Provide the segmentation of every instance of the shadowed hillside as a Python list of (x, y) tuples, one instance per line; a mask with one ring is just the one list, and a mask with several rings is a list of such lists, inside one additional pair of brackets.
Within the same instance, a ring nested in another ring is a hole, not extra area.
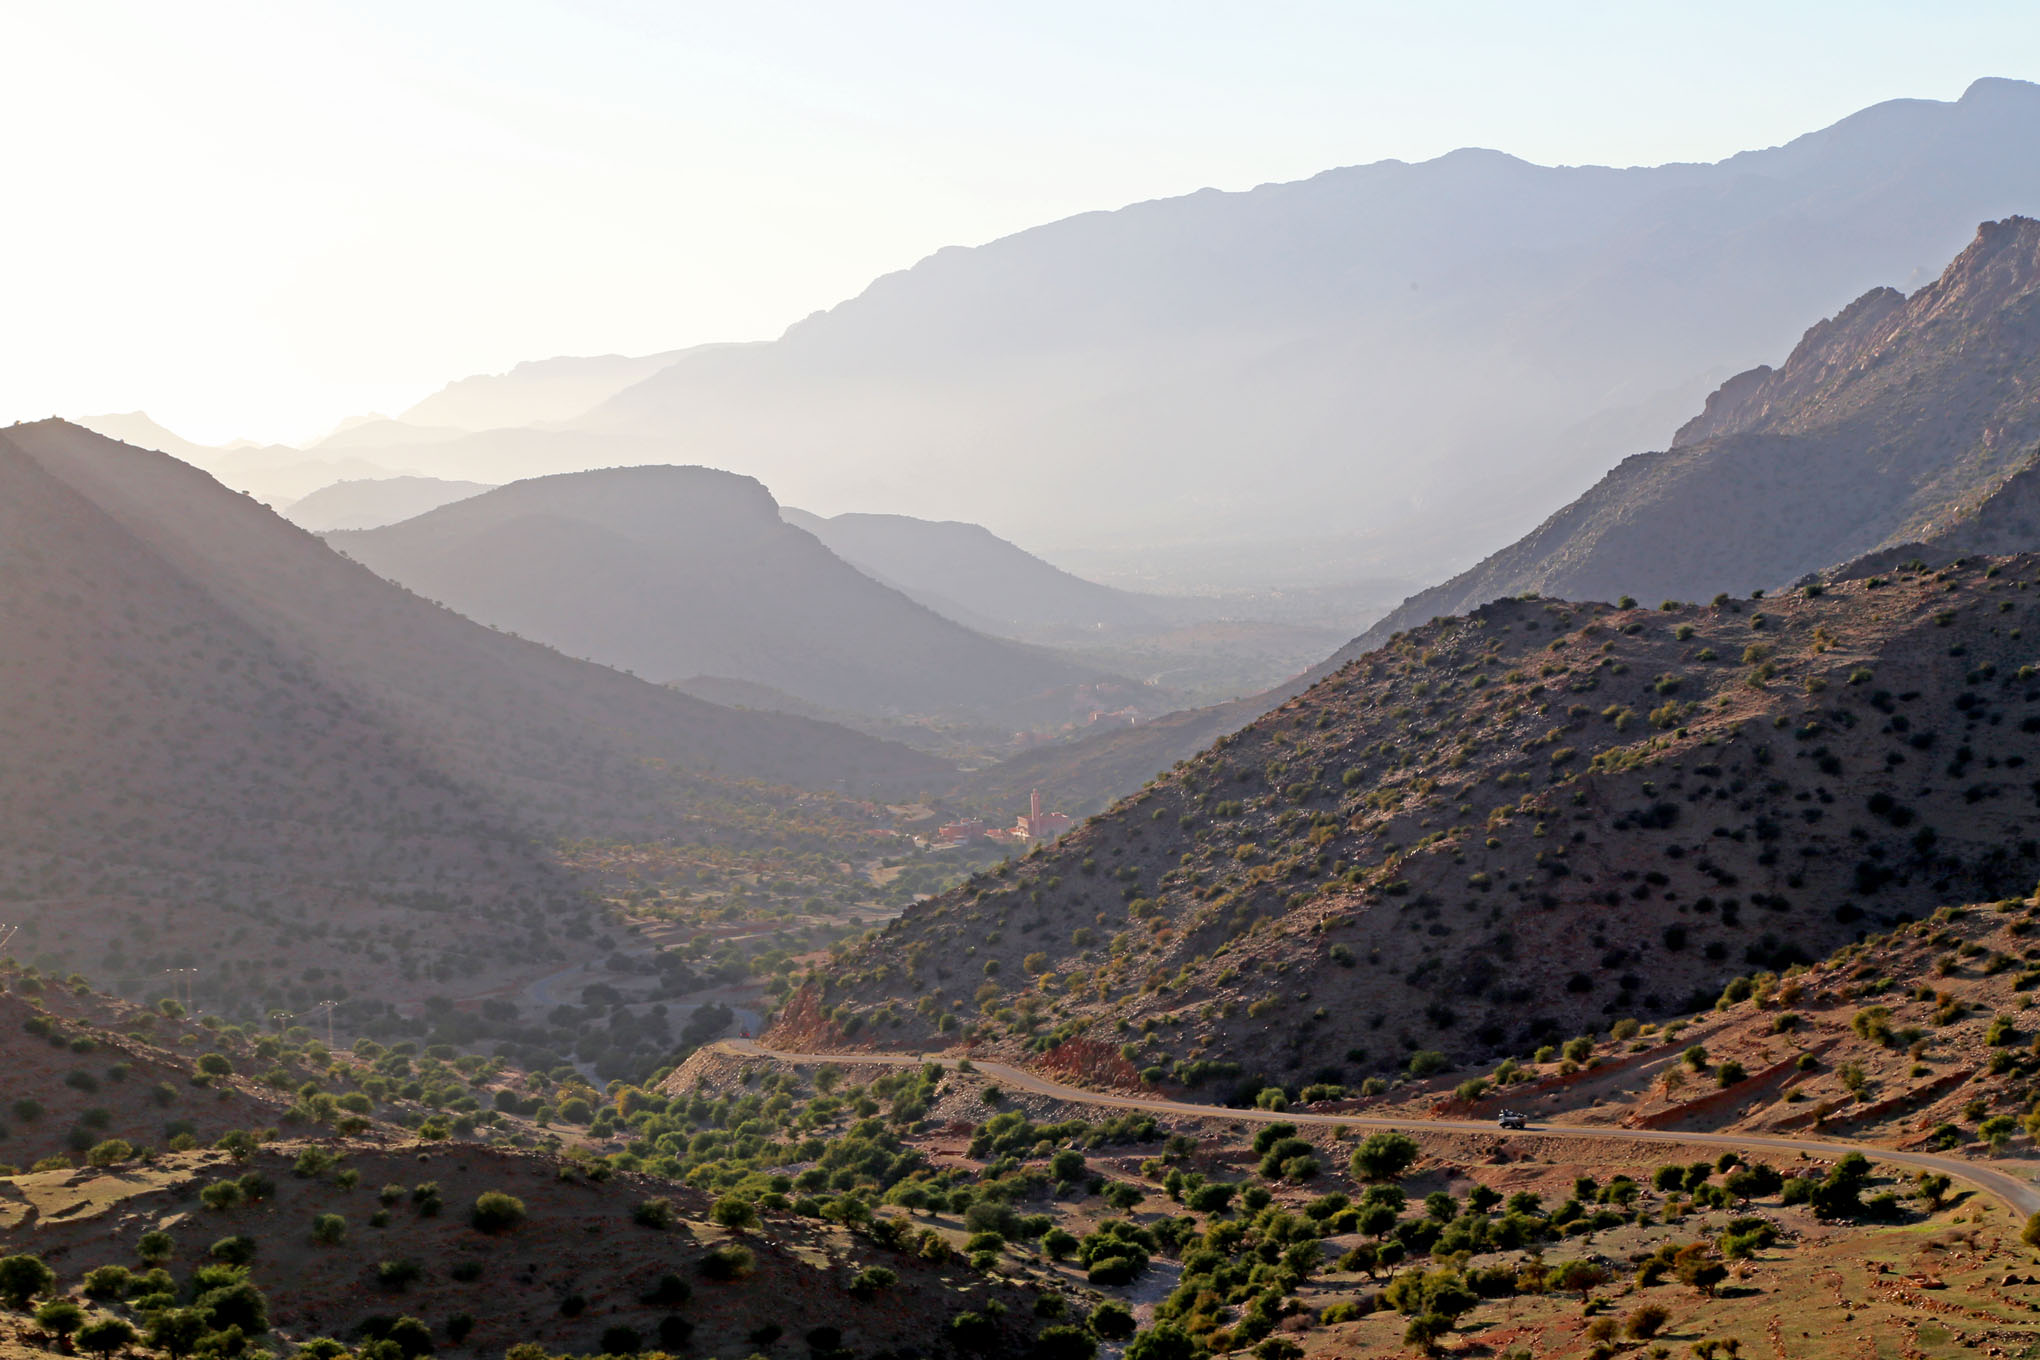
[(1021, 864), (915, 906), (877, 940), (812, 982), (788, 1022), (830, 1035), (912, 1043), (953, 1031), (1017, 1050), (1044, 1036), (1133, 1039), (1139, 1065), (1233, 1063), (1277, 1077), (1327, 1064), (1361, 1071), (1399, 1067), (1418, 1049), (1472, 1057), (1619, 1015), (1663, 1016), (1739, 973), (1812, 958), (1874, 924), (2024, 887), (2040, 866), (2029, 764), (2040, 756), (2040, 687), (2024, 633), (2040, 559), (2026, 557), (1847, 583), (1821, 594), (1655, 611), (1515, 600), (1428, 625), (1357, 661)]
[(575, 883), (553, 867), (542, 842), (559, 833), (715, 836), (721, 807), (761, 801), (733, 781), (763, 780), (861, 792), (941, 781), (945, 768), (904, 748), (812, 721), (723, 709), (480, 627), (396, 588), (198, 470), (57, 421), (0, 431), (0, 896), (28, 954), (117, 961), (114, 971), (306, 950), (328, 931), (377, 941), (351, 968), (354, 987), (458, 976), (533, 967), (556, 948), (545, 941), (583, 911)]

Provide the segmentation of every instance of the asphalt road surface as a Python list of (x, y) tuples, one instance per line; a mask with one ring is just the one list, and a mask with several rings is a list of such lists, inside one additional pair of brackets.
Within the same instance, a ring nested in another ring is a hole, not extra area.
[[(2040, 1187), (2021, 1177), (1963, 1159), (1838, 1140), (1807, 1139), (1743, 1133), (1711, 1133), (1547, 1124), (1522, 1131), (1502, 1131), (1493, 1122), (1243, 1109), (1091, 1091), (1069, 1086), (1001, 1062), (972, 1059), (974, 1069), (1010, 1088), (1083, 1105), (1245, 1122), (1270, 1122), (1423, 1132), (1481, 1133), (1511, 1138), (1579, 1138), (1647, 1144), (1716, 1146), (1732, 1150), (1799, 1153), (1830, 1160), (1859, 1151), (1873, 1160), (1942, 1173), (1973, 1185), (2001, 1201), (2022, 1218), (2040, 1212)], [(718, 1046), (735, 1054), (798, 1063), (857, 1063), (914, 1067), (931, 1061), (954, 1067), (958, 1057), (945, 1054), (800, 1053), (771, 1049), (752, 1039), (722, 1040)]]

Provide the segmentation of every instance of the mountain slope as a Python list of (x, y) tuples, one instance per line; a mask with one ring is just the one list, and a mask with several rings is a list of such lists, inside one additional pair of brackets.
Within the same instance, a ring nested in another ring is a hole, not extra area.
[(2040, 866), (2040, 819), (2029, 767), (2040, 760), (2040, 692), (2022, 626), (2034, 612), (2040, 558), (2024, 557), (1836, 585), (1820, 595), (1654, 611), (1514, 599), (1422, 627), (1357, 661), (1021, 864), (923, 903), (811, 982), (781, 1023), (791, 1032), (915, 1042), (959, 1026), (991, 1045), (1018, 1050), (1039, 1035), (1119, 1040), (1137, 1026), (1138, 1062), (1190, 1074), (1213, 1062), (1283, 1078), (1319, 1067), (1397, 1069), (1419, 1049), (1466, 1057), (1512, 1050), (1626, 1015), (1659, 1016), (1712, 997), (1731, 976), (1819, 955), (1873, 924), (2023, 888)]
[(556, 433), (478, 436), (431, 450), (433, 475), (484, 480), (621, 461), (703, 462), (756, 476), (789, 501), (821, 512), (866, 508), (973, 522), (1052, 553), (1072, 544), (1114, 543), (1127, 562), (1168, 554), (1185, 580), (1226, 560), (1240, 580), (1329, 580), (1373, 572), (1437, 579), (1520, 533), (1631, 450), (1658, 442), (1724, 375), (1784, 351), (1812, 317), (1832, 313), (1873, 282), (1912, 287), (1941, 269), (1979, 220), (2040, 210), (2040, 86), (1982, 80), (1956, 102), (1892, 101), (1789, 143), (1711, 164), (1628, 169), (1534, 166), (1496, 152), (1465, 150), (1422, 164), (1383, 162), (1234, 194), (1211, 191), (1071, 218), (971, 249), (946, 249), (764, 345), (689, 353)]
[[(2040, 221), (2016, 218), (1986, 225), (1939, 279), (1908, 297), (1880, 288), (1808, 331), (1782, 367), (1753, 369), (1722, 386), (1664, 452), (1635, 455), (1527, 536), (1469, 571), (1404, 603), (1343, 654), (1359, 655), (1403, 627), (1525, 590), (1565, 596), (1679, 598), (1784, 584), (1806, 573), (1896, 545), (1947, 538), (1956, 551), (2017, 551), (2040, 543), (2031, 515), (2012, 509), (2028, 497), (2040, 444)], [(1949, 537), (1973, 522), (1985, 532)]]
[(1042, 651), (982, 636), (937, 615), (841, 561), (807, 533), (783, 522), (769, 493), (753, 480), (702, 468), (642, 467), (563, 475), (515, 483), (385, 529), (332, 535), (331, 543), (372, 568), (477, 619), (663, 682), (713, 675), (754, 682), (832, 709), (878, 714), (1066, 715), (1106, 677)]
[(812, 534), (835, 554), (937, 612), (973, 628), (1003, 636), (1109, 628), (1151, 630), (1164, 626), (1166, 601), (1148, 599), (1085, 580), (1060, 569), (973, 523), (928, 521), (892, 514), (842, 514), (826, 518), (791, 509), (781, 510), (786, 521)]
[(314, 533), (375, 528), (409, 519), (449, 503), (492, 489), (488, 484), (413, 477), (341, 481), (322, 488), (291, 504), (283, 513), (286, 518)]
[(551, 950), (545, 939), (581, 912), (577, 883), (554, 867), (545, 842), (559, 833), (697, 835), (696, 802), (743, 797), (730, 778), (857, 790), (911, 789), (942, 781), (946, 768), (906, 749), (816, 722), (723, 709), (480, 627), (402, 591), (194, 468), (57, 421), (0, 430), (0, 895), (30, 957), (99, 961), (103, 949), (132, 967), (226, 966), (262, 941), (269, 957), (308, 959), (358, 932), (375, 943), (349, 964), (350, 983), (400, 995), (415, 981), (529, 968)]

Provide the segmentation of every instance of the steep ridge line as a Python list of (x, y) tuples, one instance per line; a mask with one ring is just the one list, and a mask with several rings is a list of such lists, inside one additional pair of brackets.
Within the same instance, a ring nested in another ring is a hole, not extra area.
[[(1858, 1151), (1877, 1160), (1948, 1174), (1978, 1187), (2022, 1217), (2040, 1213), (2040, 1187), (2003, 1171), (1954, 1158), (1896, 1150), (1855, 1142), (1629, 1128), (1550, 1125), (1511, 1133), (1511, 1137), (1588, 1138), (1637, 1143), (1701, 1145), (1835, 1157)], [(1062, 1084), (1002, 1062), (971, 1059), (974, 1069), (1024, 1091), (1074, 1103), (1192, 1117), (1408, 1131), (1495, 1134), (1497, 1126), (1479, 1121), (1332, 1114), (1225, 1107), (1096, 1092)], [(806, 1053), (771, 1049), (749, 1038), (721, 1041), (713, 1047), (738, 1055), (794, 1063), (865, 1063), (914, 1067), (931, 1061), (951, 1066), (960, 1059), (954, 1054)]]

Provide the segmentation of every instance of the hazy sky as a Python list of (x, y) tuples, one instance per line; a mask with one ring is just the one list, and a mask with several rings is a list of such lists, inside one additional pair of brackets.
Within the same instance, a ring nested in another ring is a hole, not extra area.
[(946, 243), (976, 243), (1068, 213), (1214, 186), (1237, 189), (1379, 158), (1428, 158), (1461, 145), (1493, 146), (1546, 164), (1703, 160), (1778, 142), (1887, 97), (1955, 98), (1978, 75), (2040, 77), (2040, 6), (2027, 4), (1545, 3), (1013, 3), (747, 0), (730, 3), (117, 2), (0, 0), (0, 127), (0, 420), (144, 408), (191, 437), (305, 438), (354, 411), (399, 409), (454, 377), (559, 353), (647, 352), (709, 340), (765, 337)]

